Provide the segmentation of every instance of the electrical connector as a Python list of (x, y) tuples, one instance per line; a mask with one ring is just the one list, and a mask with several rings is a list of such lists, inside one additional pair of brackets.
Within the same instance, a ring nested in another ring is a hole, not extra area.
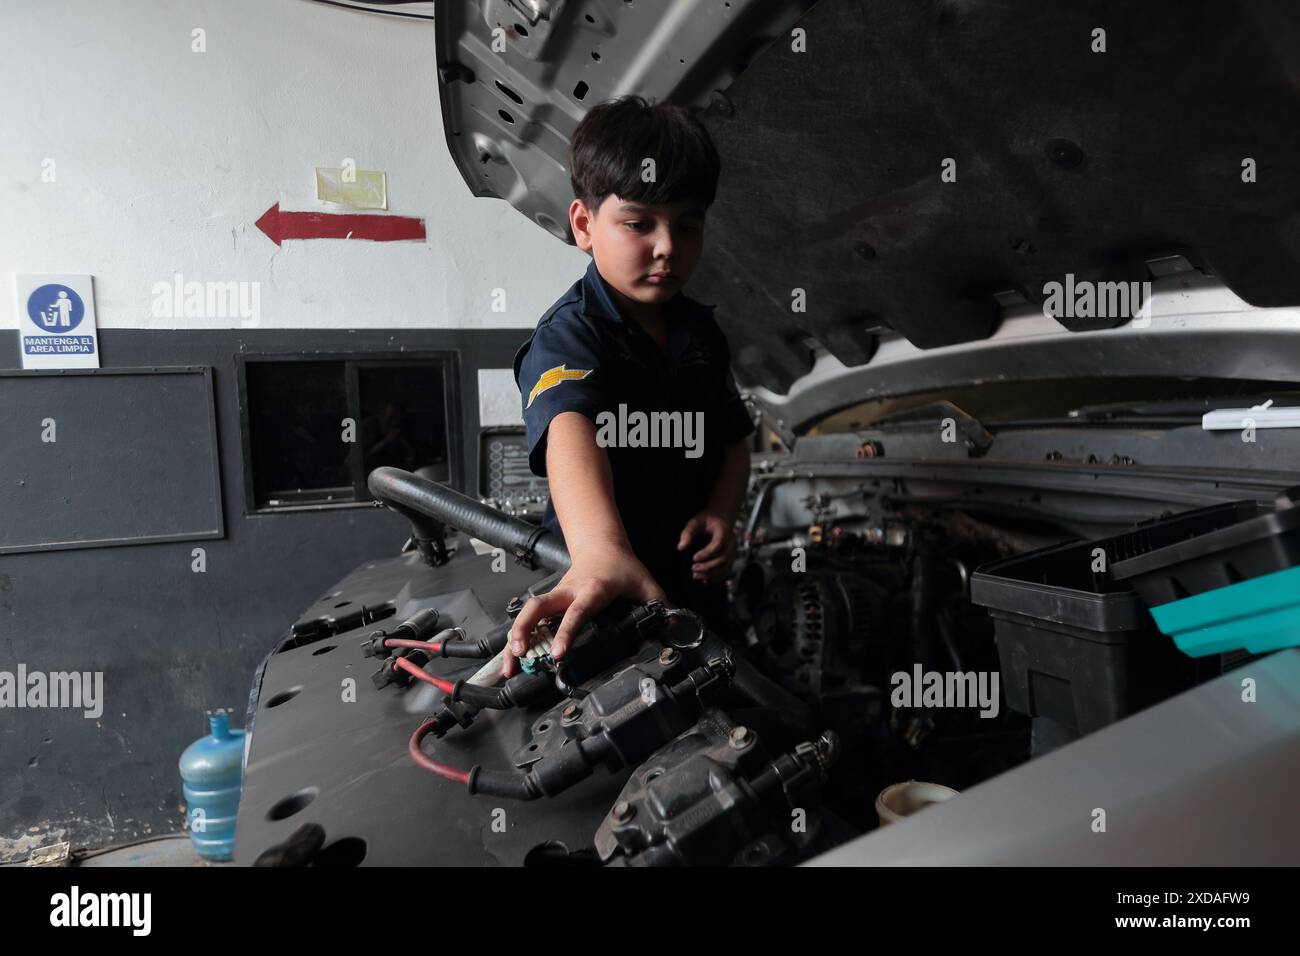
[(383, 644), (389, 635), (383, 629), (372, 632), (361, 644), (362, 652), (364, 657), (388, 657), (392, 652)]
[(547, 620), (543, 620), (535, 627), (529, 648), (519, 660), (520, 666), (524, 672), (531, 675), (544, 671), (551, 672), (555, 671), (555, 662), (550, 653), (554, 636)]

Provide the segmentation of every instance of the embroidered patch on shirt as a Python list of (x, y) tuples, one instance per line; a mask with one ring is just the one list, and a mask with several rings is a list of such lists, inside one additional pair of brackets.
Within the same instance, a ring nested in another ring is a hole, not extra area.
[(549, 369), (542, 373), (537, 382), (531, 390), (526, 408), (530, 408), (533, 402), (539, 395), (565, 381), (583, 379), (590, 375), (592, 370), (567, 369), (566, 365), (562, 365)]

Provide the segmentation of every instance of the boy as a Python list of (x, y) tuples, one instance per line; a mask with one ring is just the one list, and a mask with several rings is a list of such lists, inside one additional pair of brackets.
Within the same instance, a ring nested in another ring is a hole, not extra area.
[[(550, 502), (543, 524), (562, 536), (571, 554), (572, 566), (553, 590), (528, 602), (513, 623), (502, 673), (512, 675), (538, 621), (563, 616), (552, 642), (551, 657), (561, 659), (584, 623), (618, 597), (692, 607), (716, 630), (726, 618), (725, 576), (735, 552), (734, 525), (748, 485), (749, 453), (744, 439), (754, 430), (730, 372), (728, 346), (708, 307), (680, 292), (702, 253), (704, 217), (715, 196), (721, 163), (704, 125), (682, 108), (629, 96), (594, 107), (578, 126), (571, 142), (569, 166), (574, 195), (568, 218), (577, 246), (594, 257), (584, 277), (548, 310), (514, 359), (534, 474), (549, 476)], [(645, 428), (615, 427), (614, 422), (633, 423), (639, 418), (664, 424), (652, 439)]]

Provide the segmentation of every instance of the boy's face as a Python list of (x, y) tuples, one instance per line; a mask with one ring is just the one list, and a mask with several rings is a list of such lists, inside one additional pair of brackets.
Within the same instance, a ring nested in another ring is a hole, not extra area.
[(578, 248), (592, 253), (601, 276), (618, 292), (632, 302), (653, 305), (666, 301), (678, 292), (695, 269), (703, 247), (703, 233), (706, 208), (698, 202), (684, 201), (658, 205), (642, 204), (610, 195), (605, 198), (594, 213), (578, 198), (570, 206), (570, 222)]

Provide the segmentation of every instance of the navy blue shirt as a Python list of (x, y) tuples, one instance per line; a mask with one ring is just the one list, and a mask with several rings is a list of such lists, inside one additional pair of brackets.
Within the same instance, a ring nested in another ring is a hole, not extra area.
[[(586, 273), (547, 311), (514, 358), (514, 373), (521, 395), (532, 472), (546, 475), (546, 438), (550, 421), (565, 410), (586, 414), (614, 443), (602, 442), (610, 460), (616, 504), (634, 551), (673, 600), (680, 600), (690, 584), (691, 556), (700, 544), (679, 553), (675, 545), (686, 522), (706, 506), (720, 470), (725, 447), (755, 430), (731, 374), (729, 348), (713, 317), (713, 308), (679, 293), (663, 304), (668, 343), (666, 354), (636, 321), (621, 315), (593, 259)], [(693, 447), (630, 447), (650, 440), (654, 427), (636, 432), (636, 422), (653, 422), (652, 414), (659, 413), (658, 437), (669, 437), (665, 413), (677, 413), (682, 426), (671, 431), (672, 438), (692, 441)], [(563, 537), (553, 506), (549, 504), (542, 524)], [(687, 414), (702, 427), (697, 434), (684, 430)], [(620, 432), (615, 426), (621, 421), (627, 426)]]

